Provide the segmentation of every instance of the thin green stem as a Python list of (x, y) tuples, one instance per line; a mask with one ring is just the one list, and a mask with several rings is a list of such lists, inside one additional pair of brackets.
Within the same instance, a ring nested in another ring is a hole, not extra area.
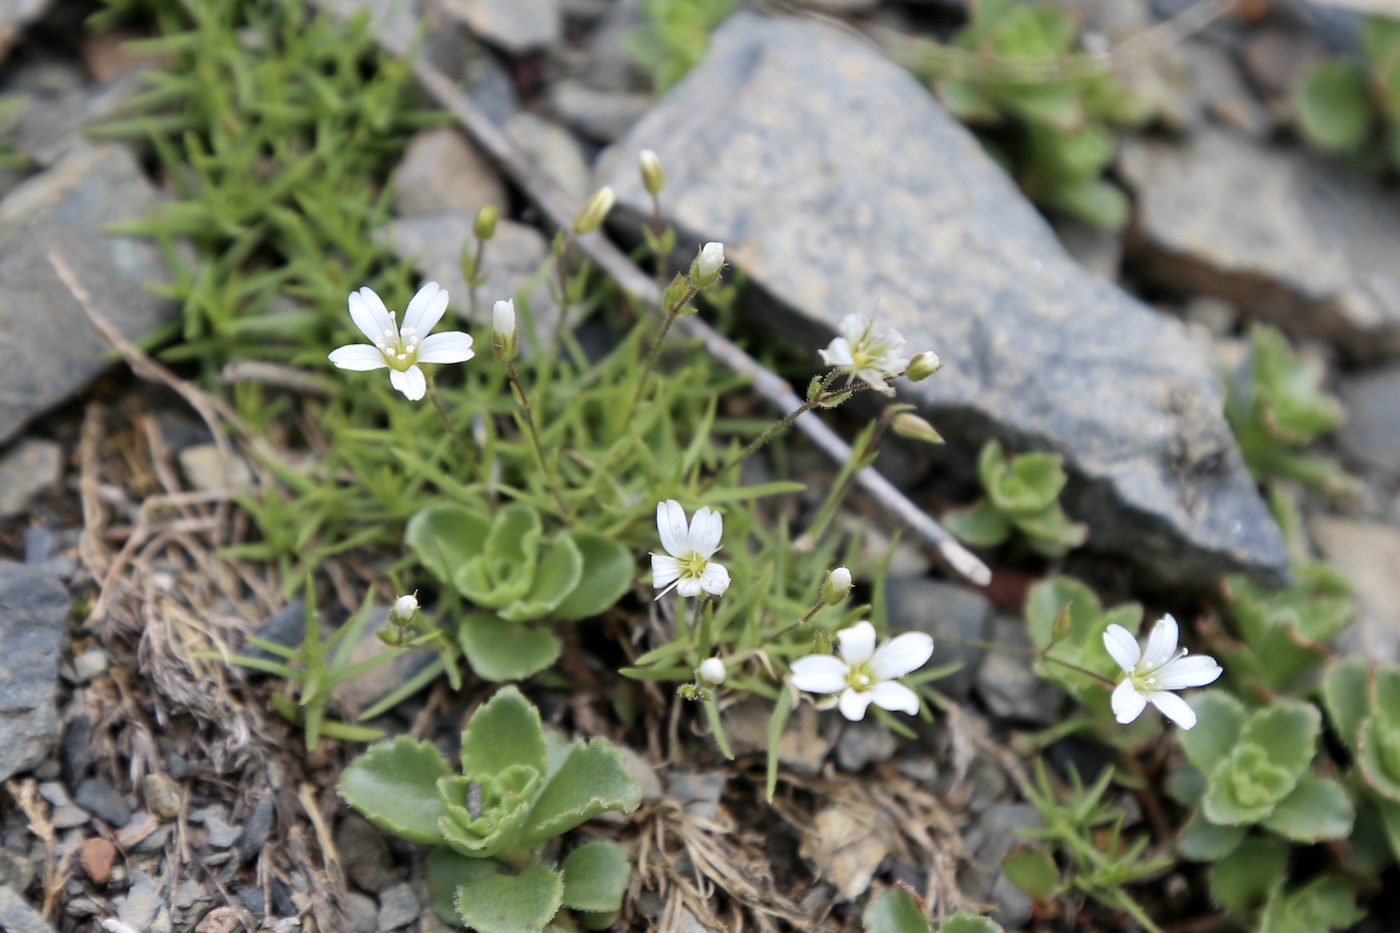
[(433, 404), (443, 424), (456, 443), (459, 449), (470, 462), (474, 457), (472, 449), (452, 422), (444, 404), (438, 392), (432, 375), (426, 375), (426, 381), (427, 393)]
[(533, 417), (532, 409), (528, 396), (512, 362), (507, 362), (508, 373), (521, 407), (528, 434), (535, 454), (546, 483), (560, 509), (563, 518), (572, 524), (572, 512), (557, 485), (556, 479), (546, 459)]
[(1081, 666), (1048, 654), (1048, 648), (1043, 651), (1029, 648), (1021, 648), (994, 642), (976, 639), (970, 639), (944, 635), (940, 637), (941, 642), (1022, 656), (1035, 660), (1040, 660), (1056, 664), (1089, 677), (1110, 688), (1117, 687), (1117, 682), (1110, 678)]
[(652, 345), (646, 358), (629, 408), (634, 413), (644, 391), (646, 384), (658, 358), (669, 331), (679, 317), (681, 311), (698, 293), (699, 289), (689, 285), (685, 294), (666, 311), (666, 316), (659, 335)]
[(665, 278), (667, 257), (661, 247), (664, 230), (664, 224), (659, 195), (651, 195), (652, 208), (651, 223), (655, 244), (657, 248), (654, 258), (656, 284), (658, 289), (658, 293), (664, 293), (666, 282)]
[(481, 270), (481, 263), (483, 258), (486, 241), (477, 239), (472, 268), (472, 278), (469, 283), (469, 307), (471, 320), (476, 320), (477, 313), (478, 287), (482, 279)]

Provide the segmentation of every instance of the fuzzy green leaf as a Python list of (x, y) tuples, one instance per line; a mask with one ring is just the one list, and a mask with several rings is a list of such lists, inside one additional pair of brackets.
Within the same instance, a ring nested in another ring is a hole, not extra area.
[(1199, 721), (1193, 729), (1180, 731), (1178, 740), (1189, 761), (1203, 774), (1210, 774), (1238, 743), (1247, 715), (1244, 705), (1229, 694), (1217, 689), (1196, 694), (1189, 702)]
[(582, 844), (566, 856), (560, 866), (564, 881), (563, 904), (574, 910), (595, 913), (605, 913), (620, 910), (630, 878), (630, 865), (624, 850), (615, 843), (603, 840)]
[(610, 811), (630, 812), (640, 804), (640, 790), (617, 749), (605, 740), (595, 738), (586, 744), (574, 747), (558, 771), (549, 781), (537, 800), (523, 835), (528, 845), (538, 845), (603, 812)]
[(949, 917), (939, 928), (938, 933), (1005, 933), (1002, 926), (989, 918), (967, 913), (961, 913)]
[(426, 871), (430, 905), (443, 920), (455, 924), (460, 922), (455, 906), (457, 888), (465, 883), (501, 871), (502, 865), (494, 859), (468, 857), (447, 846), (437, 846), (426, 859)]
[(348, 804), (377, 826), (400, 837), (421, 843), (440, 844), (444, 838), (439, 828), (439, 819), (447, 814), (438, 797), (437, 780), (451, 773), (449, 765), (433, 745), (407, 737), (401, 737), (374, 746), (358, 757), (342, 773), (338, 787), (339, 794)]
[(1008, 879), (1019, 889), (1037, 902), (1046, 901), (1055, 896), (1060, 888), (1060, 872), (1051, 854), (1041, 846), (1022, 844), (1013, 848), (1002, 860), (1002, 869)]
[(1057, 501), (1041, 512), (1027, 515), (1019, 515), (1012, 518), (1013, 524), (1027, 536), (1029, 546), (1038, 553), (1051, 558), (1056, 558), (1083, 544), (1089, 535), (1087, 525), (1070, 521)]
[(1351, 832), (1355, 815), (1351, 799), (1344, 787), (1334, 779), (1311, 775), (1304, 775), (1290, 794), (1274, 808), (1273, 812), (1262, 822), (1263, 827), (1294, 842), (1315, 843), (1324, 840), (1346, 838)]
[(516, 875), (494, 874), (467, 882), (457, 889), (456, 910), (463, 923), (480, 933), (537, 933), (545, 928), (558, 911), (562, 903), (564, 884), (558, 873), (543, 865), (530, 865)]
[(1280, 886), (1270, 899), (1259, 922), (1259, 933), (1324, 933), (1328, 931), (1347, 929), (1365, 916), (1365, 912), (1357, 908), (1355, 900), (1361, 883), (1331, 875), (1325, 875), (1316, 878), (1297, 890), (1285, 892)]
[(560, 654), (562, 644), (557, 636), (547, 628), (511, 622), (483, 613), (470, 613), (461, 620), (458, 631), (458, 642), (473, 672), (483, 679), (495, 683), (524, 679), (552, 666)]
[(863, 915), (863, 925), (866, 933), (932, 933), (931, 921), (912, 893), (901, 887), (891, 887), (870, 902)]
[(553, 610), (552, 618), (569, 621), (587, 618), (602, 614), (626, 594), (637, 574), (635, 561), (630, 551), (618, 542), (592, 532), (572, 531), (570, 535), (583, 561), (580, 581), (574, 588)]
[(1256, 744), (1266, 752), (1269, 761), (1285, 770), (1290, 776), (1290, 786), (1300, 778), (1313, 758), (1321, 726), (1321, 716), (1318, 708), (1310, 703), (1291, 701), (1278, 701), (1273, 706), (1255, 712), (1246, 723), (1240, 735), (1240, 744)]
[(1340, 60), (1333, 60), (1321, 64), (1308, 74), (1293, 97), (1300, 128), (1309, 141), (1320, 148), (1333, 151), (1350, 152), (1357, 150), (1369, 139), (1373, 124), (1373, 111), (1363, 78), (1351, 64)]
[(531, 802), (543, 783), (542, 776), (531, 767), (516, 764), (497, 773), (477, 779), (459, 775), (439, 778), (438, 792), (447, 814), (438, 823), (446, 844), (465, 856), (480, 858), (491, 857), (516, 848), (521, 830), (529, 815)]
[(950, 510), (942, 515), (940, 519), (945, 528), (965, 543), (977, 547), (991, 547), (999, 545), (1009, 538), (1012, 528), (1010, 523), (989, 500), (984, 498), (967, 508)]
[(1203, 813), (1212, 823), (1237, 826), (1257, 822), (1269, 814), (1291, 791), (1296, 782), (1283, 767), (1270, 761), (1266, 752), (1256, 744), (1241, 744), (1234, 749), (1229, 757), (1212, 773), (1206, 795), (1202, 801)]
[(998, 510), (1011, 517), (1039, 514), (1054, 503), (1067, 481), (1061, 456), (1045, 453), (1027, 453), (1013, 457), (1008, 471), (994, 471), (995, 481), (986, 487), (989, 498)]
[(1271, 892), (1280, 885), (1286, 876), (1289, 852), (1289, 846), (1279, 839), (1252, 836), (1245, 839), (1234, 851), (1211, 866), (1207, 874), (1212, 900), (1231, 913), (1243, 916), (1265, 901)]
[(556, 536), (538, 559), (529, 592), (518, 601), (499, 610), (501, 618), (516, 622), (539, 619), (549, 615), (582, 580), (583, 560), (573, 540), (567, 535), (561, 534)]
[(1195, 861), (1218, 861), (1233, 851), (1244, 838), (1246, 830), (1241, 827), (1217, 825), (1209, 822), (1198, 810), (1181, 831), (1177, 841), (1177, 850), (1185, 858)]
[(1364, 657), (1350, 657), (1340, 659), (1329, 666), (1322, 680), (1322, 693), (1324, 705), (1333, 726), (1354, 754), (1359, 745), (1362, 725), (1369, 709), (1368, 700), (1370, 673), (1370, 663)]
[(460, 505), (433, 505), (421, 510), (410, 519), (405, 532), (405, 540), (421, 564), (425, 567), (442, 583), (450, 584), (458, 567), (480, 556), (490, 529), (490, 521), (478, 513)]
[(507, 687), (499, 690), (473, 713), (461, 737), (462, 774), (469, 776), (494, 775), (516, 765), (528, 767), (543, 776), (547, 766), (544, 734), (537, 709), (514, 687)]
[(455, 568), (451, 581), (462, 595), (483, 607), (497, 609), (508, 606), (525, 597), (530, 590), (535, 571), (542, 532), (538, 514), (528, 506), (518, 503), (501, 510), (494, 520), (481, 553), (478, 557)]
[(1400, 730), (1390, 724), (1378, 712), (1363, 721), (1358, 752), (1358, 762), (1363, 776), (1370, 787), (1384, 797), (1392, 801), (1400, 802)]

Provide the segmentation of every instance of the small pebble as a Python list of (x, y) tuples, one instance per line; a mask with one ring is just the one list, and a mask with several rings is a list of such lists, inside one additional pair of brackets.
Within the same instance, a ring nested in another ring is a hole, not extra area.
[(75, 657), (73, 663), (76, 683), (85, 683), (107, 670), (109, 663), (105, 651), (99, 647), (94, 647), (83, 652)]
[(106, 884), (111, 875), (112, 866), (117, 854), (116, 846), (107, 839), (100, 837), (92, 837), (85, 840), (80, 851), (79, 862), (85, 874), (96, 884)]
[(146, 775), (143, 781), (143, 793), (148, 806), (155, 814), (165, 819), (173, 819), (182, 809), (182, 794), (179, 786), (169, 778), (157, 772), (153, 772)]
[(75, 802), (94, 815), (115, 827), (123, 827), (131, 820), (132, 809), (121, 794), (112, 785), (101, 779), (93, 778), (84, 781), (79, 785), (74, 795)]
[(420, 912), (420, 906), (411, 886), (405, 883), (387, 889), (380, 894), (380, 906), (377, 926), (379, 933), (386, 933), (407, 925), (417, 919)]

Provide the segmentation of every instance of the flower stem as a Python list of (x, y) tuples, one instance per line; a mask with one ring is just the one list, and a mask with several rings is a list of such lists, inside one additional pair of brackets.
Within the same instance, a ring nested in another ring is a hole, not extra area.
[(634, 412), (639, 403), (649, 377), (659, 356), (661, 349), (670, 330), (679, 316), (680, 312), (700, 290), (691, 285), (681, 298), (666, 310), (666, 317), (659, 335), (652, 345), (645, 360), (629, 409)]
[(481, 264), (484, 254), (485, 240), (477, 239), (472, 268), (473, 274), (472, 279), (468, 284), (468, 291), (470, 317), (475, 321), (477, 310), (478, 288), (481, 278)]
[(1031, 659), (1054, 663), (1089, 677), (1110, 688), (1117, 687), (1117, 681), (1089, 669), (1048, 654), (1048, 648), (1044, 650), (1016, 647), (1000, 643), (976, 639), (970, 639), (944, 635), (939, 638), (941, 642), (1023, 656)]
[(548, 487), (561, 511), (563, 518), (572, 523), (572, 512), (557, 485), (556, 480), (546, 460), (533, 417), (530, 401), (516, 370), (512, 362), (507, 362), (508, 374), (519, 400), (527, 430), (532, 446)]
[(427, 392), (443, 424), (453, 438), (462, 454), (469, 460), (475, 458), (472, 449), (452, 422), (431, 375), (426, 375), (426, 382)]

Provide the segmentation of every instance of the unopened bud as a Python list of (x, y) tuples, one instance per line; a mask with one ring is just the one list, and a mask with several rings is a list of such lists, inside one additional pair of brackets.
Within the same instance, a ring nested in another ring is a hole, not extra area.
[(1067, 602), (1057, 613), (1052, 623), (1051, 644), (1059, 643), (1069, 636), (1072, 622), (1071, 609), (1073, 603)]
[(612, 188), (605, 186), (593, 194), (580, 210), (574, 219), (572, 226), (575, 233), (581, 235), (589, 233), (597, 229), (603, 222), (614, 205), (616, 199)]
[(939, 433), (926, 419), (908, 412), (901, 412), (894, 417), (891, 427), (900, 436), (933, 444), (944, 444), (944, 439)]
[(905, 375), (910, 381), (917, 382), (928, 378), (942, 368), (942, 364), (937, 354), (931, 351), (925, 351), (915, 356), (906, 369)]
[(701, 663), (697, 672), (698, 678), (705, 683), (712, 686), (718, 686), (724, 682), (726, 675), (726, 669), (722, 660), (716, 657), (710, 657)]
[(830, 607), (836, 606), (846, 599), (852, 587), (852, 575), (848, 568), (841, 565), (830, 572), (821, 589), (821, 597), (823, 602)]
[(389, 614), (390, 623), (400, 626), (407, 625), (419, 609), (419, 604), (414, 594), (400, 596), (391, 607)]
[(498, 360), (506, 362), (514, 359), (518, 352), (518, 327), (513, 300), (499, 300), (494, 303), (492, 317), (492, 355)]
[(658, 155), (652, 150), (644, 148), (639, 155), (638, 163), (640, 174), (644, 187), (651, 196), (656, 196), (663, 187), (664, 179), (661, 165)]
[(828, 655), (832, 653), (831, 637), (829, 633), (821, 629), (814, 629), (813, 637), (814, 649), (814, 654), (819, 654)]
[(702, 289), (714, 283), (725, 263), (724, 248), (722, 243), (713, 241), (706, 244), (701, 248), (692, 264), (690, 271), (691, 284), (694, 288)]
[(474, 219), (473, 228), (474, 235), (478, 241), (487, 241), (492, 238), (496, 229), (498, 217), (498, 210), (494, 205), (488, 204), (479, 209)]

